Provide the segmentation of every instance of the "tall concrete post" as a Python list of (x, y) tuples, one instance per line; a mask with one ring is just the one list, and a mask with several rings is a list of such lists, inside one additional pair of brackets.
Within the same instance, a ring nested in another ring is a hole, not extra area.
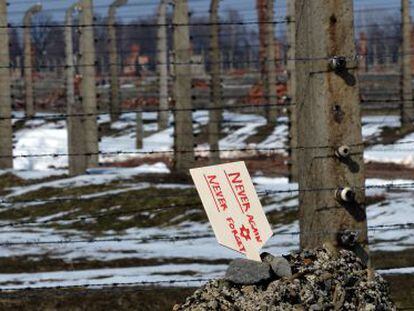
[(222, 109), (218, 108), (222, 105), (221, 100), (222, 96), (221, 77), (221, 68), (220, 64), (221, 62), (219, 44), (219, 34), (220, 30), (218, 8), (219, 10), (219, 0), (211, 0), (210, 7), (210, 49), (210, 61), (211, 91), (211, 95), (208, 130), (210, 150), (210, 164), (218, 164), (220, 160), (219, 144), (221, 124), (220, 125)]
[(267, 123), (275, 125), (277, 120), (278, 115), (277, 104), (277, 97), (276, 84), (277, 80), (276, 69), (276, 63), (275, 38), (274, 15), (274, 0), (266, 0), (266, 23), (265, 27), (266, 31), (266, 44), (265, 73), (266, 74), (265, 81), (265, 94), (266, 104), (269, 105), (266, 110)]
[(374, 70), (374, 71), (378, 71), (379, 63), (378, 47), (377, 43), (372, 44), (371, 42), (372, 48), (372, 56), (373, 60), (372, 62), (372, 66)]
[(142, 149), (143, 147), (144, 132), (143, 113), (142, 108), (141, 111), (137, 111), (136, 114), (136, 149)]
[(407, 126), (412, 124), (414, 120), (413, 88), (412, 85), (411, 62), (412, 55), (411, 48), (411, 30), (412, 26), (410, 12), (410, 0), (401, 0), (402, 12), (402, 66), (401, 71), (402, 75), (401, 79), (402, 79), (401, 97), (402, 101), (401, 108), (401, 120), (402, 126)]
[(69, 173), (71, 176), (78, 175), (85, 173), (87, 166), (86, 156), (83, 154), (87, 153), (84, 136), (84, 122), (82, 106), (80, 102), (75, 96), (75, 87), (74, 85), (75, 69), (73, 47), (73, 14), (76, 9), (78, 9), (79, 4), (74, 4), (66, 11), (65, 22), (65, 34), (66, 72), (66, 91), (67, 111), (68, 115), (67, 119), (68, 139), (69, 167)]
[(119, 118), (121, 107), (121, 101), (119, 87), (119, 77), (120, 65), (118, 55), (117, 42), (116, 25), (116, 10), (120, 7), (126, 4), (129, 0), (115, 0), (110, 6), (108, 12), (108, 24), (109, 46), (109, 64), (111, 81), (110, 104), (109, 106), (110, 110), (111, 123), (117, 121)]
[(82, 79), (81, 84), (81, 93), (83, 110), (86, 115), (85, 120), (84, 132), (86, 148), (88, 154), (87, 159), (87, 167), (92, 168), (98, 166), (99, 158), (98, 154), (99, 150), (98, 139), (97, 112), (96, 83), (96, 68), (94, 38), (93, 13), (93, 4), (92, 0), (80, 0), (80, 17), (79, 21), (80, 35), (80, 44), (79, 42), (80, 56), (79, 65)]
[(157, 69), (159, 93), (159, 101), (158, 126), (160, 130), (167, 128), (168, 124), (169, 113), (168, 109), (169, 107), (168, 94), (168, 62), (167, 21), (167, 6), (170, 1), (168, 0), (161, 0), (158, 9), (157, 21), (158, 25), (157, 44)]
[(32, 19), (33, 15), (39, 13), (42, 9), (42, 5), (36, 4), (29, 8), (26, 12), (23, 19), (24, 31), (23, 30), (24, 44), (24, 64), (25, 90), (26, 112), (26, 117), (33, 117), (35, 113), (34, 101), (33, 90), (33, 71), (32, 52), (31, 33)]
[(287, 64), (288, 84), (287, 82), (289, 102), (290, 104), (287, 108), (289, 112), (289, 137), (290, 147), (289, 151), (290, 157), (288, 167), (289, 165), (289, 180), (292, 182), (297, 182), (298, 176), (297, 146), (297, 138), (298, 134), (297, 131), (296, 100), (296, 77), (295, 66), (296, 50), (295, 48), (296, 24), (294, 20), (295, 10), (295, 0), (289, 0), (287, 3), (288, 20), (287, 29), (287, 39), (288, 45), (287, 58)]
[(368, 52), (368, 39), (366, 34), (364, 33), (366, 32), (360, 32), (358, 44), (358, 54), (362, 56), (360, 60), (359, 66), (361, 74), (362, 73), (366, 73), (368, 70), (368, 64), (367, 60)]
[(365, 183), (363, 153), (364, 148), (361, 131), (361, 120), (359, 100), (359, 84), (356, 77), (358, 68), (354, 57), (356, 53), (354, 31), (353, 0), (330, 0), (320, 1), (296, 0), (295, 7), (296, 35), (296, 71), (298, 144), (301, 148), (298, 151), (299, 164), (303, 173), (299, 174), (299, 206), (300, 244), (301, 248), (315, 248), (327, 243), (338, 249), (347, 248), (357, 253), (364, 261), (368, 261), (368, 244), (364, 189)]
[(13, 167), (13, 154), (12, 133), (11, 110), (11, 83), (10, 76), (11, 72), (10, 68), (9, 40), (7, 10), (7, 0), (0, 0), (0, 56), (0, 92), (2, 99), (0, 102), (0, 169), (8, 169)]
[(193, 167), (195, 158), (194, 151), (194, 138), (192, 120), (192, 110), (191, 85), (192, 81), (191, 74), (191, 66), (189, 61), (191, 58), (191, 50), (189, 30), (189, 19), (188, 4), (187, 0), (175, 0), (173, 19), (174, 61), (174, 66), (175, 78), (174, 85), (175, 115), (175, 125), (174, 168), (177, 173), (188, 174), (188, 170)]
[(256, 7), (258, 20), (259, 36), (259, 63), (260, 71), (262, 79), (266, 78), (265, 77), (265, 75), (266, 67), (265, 69), (266, 51), (266, 26), (267, 14), (266, 9), (267, 11), (267, 6), (266, 4), (267, 0), (256, 0)]

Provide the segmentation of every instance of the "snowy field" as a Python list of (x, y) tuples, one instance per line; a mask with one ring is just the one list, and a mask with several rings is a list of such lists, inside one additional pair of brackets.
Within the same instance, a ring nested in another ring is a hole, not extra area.
[[(84, 258), (106, 261), (129, 258), (152, 259), (184, 258), (212, 262), (200, 264), (171, 264), (148, 266), (144, 268), (98, 269), (82, 271), (14, 274), (0, 274), (0, 288), (15, 288), (31, 286), (53, 286), (58, 284), (65, 285), (117, 283), (122, 282), (159, 281), (190, 278), (182, 271), (191, 271), (192, 278), (208, 278), (223, 275), (226, 266), (219, 264), (214, 264), (215, 260), (239, 257), (236, 253), (218, 245), (208, 224), (204, 223), (186, 221), (174, 226), (129, 229), (116, 236), (124, 241), (106, 241), (91, 243), (64, 243), (65, 240), (84, 240), (90, 237), (84, 232), (73, 230), (59, 230), (47, 228), (38, 228), (32, 225), (8, 227), (0, 231), (0, 239), (3, 243), (1, 256), (36, 256), (46, 255), (52, 258), (58, 258), (69, 262)], [(384, 189), (367, 190), (367, 195), (384, 195), (386, 200), (368, 207), (368, 226), (383, 225), (408, 222), (407, 215), (412, 214), (414, 207), (414, 197), (412, 191), (404, 190), (397, 193)], [(50, 187), (62, 188), (71, 185), (84, 186), (105, 183), (115, 178), (127, 179), (144, 171), (157, 172), (164, 172), (168, 170), (162, 163), (130, 169), (110, 170), (89, 175), (63, 179), (34, 186), (15, 187), (7, 198), (29, 193), (41, 187)], [(273, 178), (259, 176), (253, 178), (258, 192), (277, 190), (292, 190), (292, 192), (275, 195), (264, 207), (266, 212), (296, 210), (298, 201), (294, 191), (298, 188), (296, 184), (289, 184), (285, 178)], [(412, 230), (396, 230), (382, 231), (370, 230), (369, 235), (372, 250), (396, 251), (414, 247), (414, 236)], [(274, 235), (268, 242), (264, 250), (277, 254), (282, 254), (298, 249), (298, 221), (292, 223), (274, 226)], [(112, 189), (112, 193), (134, 189), (144, 189), (150, 187), (149, 183), (129, 184), (128, 188)], [(389, 184), (388, 180), (368, 179), (367, 186)], [(35, 220), (42, 221), (62, 217), (61, 212)], [(115, 237), (115, 232), (109, 231), (99, 236), (97, 240)], [(185, 188), (189, 185), (164, 184), (162, 188)], [(4, 242), (22, 243), (33, 242), (33, 245), (4, 245)], [(37, 244), (38, 241), (57, 242), (57, 244)], [(107, 195), (108, 192), (94, 193), (96, 197)], [(9, 209), (18, 209), (20, 204), (13, 204)], [(142, 244), (141, 239), (155, 239)], [(182, 239), (174, 241), (168, 239), (172, 237)], [(414, 181), (392, 181), (397, 183)], [(122, 215), (116, 220), (122, 222)]]
[[(171, 226), (126, 229), (119, 237), (124, 241), (106, 241), (117, 234), (111, 230), (103, 233), (97, 238), (107, 240), (90, 243), (57, 243), (66, 240), (84, 240), (90, 238), (86, 232), (75, 230), (60, 230), (30, 225), (5, 227), (7, 222), (0, 222), (1, 257), (20, 256), (47, 256), (68, 261), (82, 259), (106, 261), (129, 258), (152, 259), (164, 259), (177, 258), (194, 259), (209, 263), (151, 265), (144, 267), (45, 272), (41, 273), (0, 274), (0, 288), (16, 288), (64, 285), (119, 283), (147, 281), (166, 281), (174, 279), (205, 278), (221, 276), (226, 268), (224, 264), (216, 264), (216, 260), (235, 258), (237, 254), (218, 245), (208, 224), (199, 222), (183, 221), (177, 225)], [(63, 189), (96, 185), (103, 185), (116, 181), (125, 181), (112, 189), (81, 196), (80, 198), (100, 197), (153, 187), (168, 189), (184, 189), (192, 186), (177, 184), (152, 184), (148, 182), (133, 182), (131, 178), (148, 173), (161, 174), (170, 173), (164, 162), (132, 168), (105, 168), (90, 170), (87, 175), (10, 188), (10, 192), (2, 199), (7, 200), (45, 188)], [(163, 151), (171, 150), (173, 142), (173, 127), (157, 133), (156, 114), (144, 112), (145, 130), (149, 135), (144, 139), (144, 147), (138, 151), (135, 147), (135, 114), (130, 113), (122, 116), (121, 120), (113, 124), (111, 128), (119, 131), (118, 135), (103, 137), (99, 150), (106, 152), (126, 151), (130, 152)], [(277, 148), (286, 146), (288, 131), (285, 121), (277, 126), (270, 135), (255, 144), (247, 143), (249, 137), (258, 133), (261, 126), (265, 125), (265, 119), (259, 115), (224, 112), (225, 125), (223, 131), (226, 135), (220, 141), (220, 149), (259, 148)], [(14, 155), (47, 153), (56, 154), (67, 154), (67, 140), (65, 121), (51, 122), (37, 120), (29, 122), (26, 127), (16, 132)], [(368, 225), (373, 226), (408, 222), (414, 210), (414, 192), (409, 189), (402, 189), (397, 192), (389, 189), (369, 189), (366, 195), (383, 195), (386, 199), (368, 207)], [(16, 158), (14, 174), (25, 180), (31, 180), (66, 174), (67, 157), (40, 157), (36, 158)], [(296, 184), (289, 184), (286, 178), (272, 178), (264, 176), (254, 176), (254, 182), (259, 193), (269, 190), (292, 190), (292, 192), (275, 195), (264, 206), (266, 213), (295, 211), (297, 207)], [(414, 149), (414, 133), (399, 140), (397, 145), (374, 145), (365, 152), (365, 160), (370, 161), (402, 163), (414, 167), (414, 157), (410, 149)], [(414, 230), (392, 230), (386, 231), (370, 230), (369, 235), (372, 251), (398, 251), (414, 247)], [(264, 250), (277, 254), (283, 254), (298, 248), (298, 221), (274, 225), (274, 235), (268, 242)], [(375, 140), (380, 134), (383, 126), (400, 127), (398, 117), (363, 117), (363, 135), (365, 140)], [(208, 123), (208, 112), (199, 110), (194, 116), (196, 132)], [(99, 159), (103, 162), (113, 162), (127, 159), (132, 155), (106, 155)], [(27, 203), (2, 204), (2, 208), (12, 210), (27, 207)], [(35, 220), (39, 221), (58, 219), (64, 214), (58, 212)], [(367, 185), (389, 184), (389, 180), (367, 179)], [(414, 273), (411, 267), (404, 270), (385, 270), (380, 273)], [(200, 153), (209, 148), (208, 143), (197, 146)], [(233, 152), (223, 152), (222, 157), (240, 156)], [(33, 242), (32, 244), (6, 245), (10, 242)], [(394, 180), (393, 183), (410, 183), (414, 180)], [(99, 122), (108, 122), (108, 116), (103, 115)], [(151, 243), (143, 243), (138, 239), (152, 239)], [(181, 237), (175, 241), (169, 241), (168, 237)], [(55, 242), (55, 244), (36, 243), (40, 241)], [(34, 208), (43, 203), (32, 202)], [(120, 215), (115, 221), (124, 221)], [(63, 198), (57, 195), (48, 199)]]
[[(151, 134), (143, 139), (143, 149), (135, 149), (135, 131), (134, 127), (136, 118), (134, 113), (123, 114), (121, 121), (112, 124), (112, 128), (120, 131), (117, 136), (103, 136), (100, 146), (100, 152), (138, 152), (138, 154), (120, 155), (102, 155), (100, 161), (109, 162), (125, 160), (131, 157), (146, 156), (146, 154), (139, 154), (139, 152), (163, 151), (172, 151), (173, 139), (173, 126), (157, 133), (156, 113), (144, 113), (143, 117), (146, 122), (143, 130)], [(239, 157), (240, 153), (227, 151), (231, 149), (252, 148), (278, 148), (286, 146), (288, 137), (288, 129), (286, 123), (286, 118), (279, 118), (280, 123), (269, 136), (263, 137), (261, 142), (256, 144), (252, 143), (247, 144), (246, 140), (257, 133), (260, 127), (266, 124), (265, 118), (252, 114), (243, 114), (231, 112), (224, 112), (224, 127), (223, 132), (228, 134), (220, 140), (220, 149), (226, 150), (221, 153), (221, 157)], [(16, 132), (15, 145), (15, 156), (29, 154), (67, 154), (67, 134), (65, 121), (49, 122), (42, 120), (29, 121), (27, 127)], [(367, 149), (365, 155), (366, 161), (391, 162), (414, 166), (413, 152), (414, 148), (414, 133), (398, 141), (396, 145), (376, 145)], [(58, 157), (16, 158), (13, 163), (16, 170), (46, 170), (50, 168), (67, 168), (68, 158), (64, 156)], [(372, 140), (379, 136), (382, 126), (393, 127), (400, 127), (398, 117), (392, 116), (370, 116), (363, 118), (363, 135), (365, 140)], [(193, 114), (195, 122), (194, 129), (197, 134), (201, 126), (208, 124), (208, 111), (198, 111)], [(205, 143), (198, 146), (199, 154), (205, 154), (204, 150), (208, 149), (209, 145)], [(108, 116), (104, 115), (99, 118), (101, 123), (108, 121)], [(238, 125), (237, 130), (229, 131), (229, 125)], [(286, 150), (275, 150), (282, 154), (286, 154)]]

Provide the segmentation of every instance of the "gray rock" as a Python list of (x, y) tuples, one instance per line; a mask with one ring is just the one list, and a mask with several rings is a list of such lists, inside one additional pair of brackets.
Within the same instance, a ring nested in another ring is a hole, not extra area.
[(209, 310), (218, 310), (219, 307), (219, 303), (215, 300), (213, 300), (209, 302), (208, 305)]
[(268, 253), (262, 253), (261, 257), (263, 262), (270, 264), (272, 270), (276, 276), (280, 278), (287, 277), (291, 277), (292, 275), (291, 267), (289, 263), (285, 258), (281, 257), (276, 257)]
[(309, 309), (311, 311), (318, 311), (323, 310), (322, 306), (321, 306), (317, 304), (314, 304), (310, 306)]
[(225, 279), (235, 284), (244, 285), (248, 285), (257, 284), (263, 282), (268, 281), (272, 278), (270, 264), (261, 262), (258, 262), (246, 259), (234, 259), (230, 264), (226, 272)]
[[(396, 307), (390, 299), (389, 288), (386, 281), (378, 274), (364, 266), (355, 254), (344, 249), (333, 253), (328, 247), (300, 252), (294, 252), (285, 257), (289, 262), (293, 276), (276, 279), (268, 262), (260, 263), (244, 260), (233, 261), (227, 274), (232, 280), (210, 281), (204, 285), (182, 304), (174, 307), (174, 311), (211, 311), (215, 310), (226, 311), (290, 311), (327, 310), (396, 311)], [(246, 278), (250, 278), (249, 282), (260, 282), (261, 279), (269, 281), (257, 284), (234, 284), (233, 277), (237, 278), (237, 282), (247, 282)], [(262, 259), (272, 261), (274, 256), (266, 258), (262, 255)]]

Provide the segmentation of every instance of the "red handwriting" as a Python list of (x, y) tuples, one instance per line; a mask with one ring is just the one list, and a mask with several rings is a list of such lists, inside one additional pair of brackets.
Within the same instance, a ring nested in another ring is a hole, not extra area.
[(229, 227), (234, 237), (240, 252), (246, 252), (246, 250), (239, 235), (239, 232), (236, 228), (233, 218), (229, 217), (226, 219)]
[(235, 172), (237, 173), (226, 174), (230, 181), (233, 192), (243, 212), (245, 213), (249, 211), (251, 206), (250, 201), (247, 195), (246, 194), (245, 187), (243, 183), (243, 180), (239, 177), (242, 175), (238, 172)]
[(254, 216), (250, 215), (247, 215), (248, 220), (251, 227), (253, 231), (254, 236), (257, 242), (263, 243), (259, 232), (257, 228), (257, 226), (254, 220)]
[(215, 202), (217, 208), (220, 212), (220, 207), (222, 211), (225, 211), (228, 207), (226, 200), (224, 197), (220, 184), (217, 180), (217, 176), (215, 175), (207, 175), (209, 176), (204, 176), (209, 187), (211, 193)]

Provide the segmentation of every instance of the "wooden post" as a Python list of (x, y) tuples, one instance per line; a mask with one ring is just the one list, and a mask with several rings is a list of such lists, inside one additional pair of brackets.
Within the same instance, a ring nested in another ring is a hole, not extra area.
[(83, 111), (80, 101), (75, 98), (75, 91), (74, 80), (75, 72), (73, 50), (73, 12), (78, 8), (78, 4), (74, 4), (66, 11), (65, 26), (65, 40), (66, 62), (66, 92), (67, 110), (68, 116), (67, 121), (68, 137), (69, 169), (69, 173), (71, 176), (78, 175), (85, 173), (87, 166), (86, 157), (80, 154), (86, 154), (86, 149), (84, 137), (84, 118), (82, 117)]
[(221, 100), (222, 95), (221, 80), (221, 73), (220, 64), (221, 62), (219, 44), (219, 33), (220, 31), (218, 11), (219, 7), (219, 0), (211, 0), (210, 7), (210, 32), (211, 32), (210, 54), (211, 97), (209, 116), (208, 133), (210, 149), (210, 164), (218, 164), (220, 160), (219, 144), (221, 124), (220, 123), (222, 111), (219, 107), (222, 105)]
[(26, 110), (26, 117), (33, 117), (35, 113), (34, 103), (33, 88), (33, 64), (32, 60), (31, 37), (31, 29), (32, 19), (33, 15), (37, 14), (42, 10), (42, 6), (40, 4), (36, 4), (29, 8), (26, 12), (23, 19), (24, 31), (23, 30), (24, 42), (24, 66), (25, 88)]
[[(368, 244), (365, 203), (363, 148), (359, 99), (359, 84), (356, 78), (357, 68), (354, 57), (356, 53), (354, 37), (353, 0), (332, 0), (320, 1), (296, 0), (295, 7), (296, 35), (296, 71), (298, 144), (301, 148), (297, 151), (301, 172), (299, 179), (300, 244), (302, 248), (316, 248), (327, 242), (337, 248), (348, 248), (356, 252), (366, 262), (368, 258), (367, 248)], [(353, 243), (351, 234), (344, 234), (345, 229), (359, 234)], [(341, 57), (333, 61), (327, 60), (335, 56), (346, 57), (346, 64)], [(339, 150), (340, 158), (334, 155), (336, 148), (348, 146)], [(347, 157), (345, 151), (350, 151)]]
[(128, 0), (115, 0), (110, 6), (108, 12), (108, 24), (109, 46), (109, 64), (111, 81), (110, 104), (109, 106), (110, 110), (110, 114), (111, 122), (118, 121), (121, 108), (120, 105), (119, 80), (118, 78), (119, 70), (119, 64), (117, 44), (117, 37), (115, 23), (116, 25), (116, 12), (117, 8), (126, 4)]
[(266, 31), (266, 40), (265, 75), (265, 88), (264, 90), (265, 94), (266, 104), (269, 105), (266, 110), (266, 115), (268, 124), (275, 125), (277, 120), (278, 115), (277, 106), (277, 97), (276, 84), (277, 80), (276, 71), (276, 63), (275, 42), (274, 35), (275, 37), (274, 16), (274, 0), (266, 0), (266, 23), (265, 27)]
[(173, 18), (174, 62), (175, 79), (174, 84), (175, 116), (175, 129), (174, 168), (177, 173), (188, 174), (188, 169), (192, 168), (195, 160), (194, 153), (194, 138), (192, 120), (192, 110), (191, 85), (192, 81), (191, 76), (191, 67), (190, 63), (191, 55), (191, 51), (189, 31), (189, 16), (187, 0), (175, 0), (175, 5)]
[(289, 151), (290, 157), (288, 167), (289, 165), (289, 178), (290, 182), (298, 182), (298, 173), (297, 150), (296, 151), (297, 143), (297, 127), (296, 97), (296, 83), (295, 60), (296, 50), (295, 48), (296, 44), (295, 40), (296, 32), (296, 24), (294, 20), (295, 10), (295, 0), (289, 0), (287, 3), (288, 20), (287, 29), (287, 39), (288, 43), (287, 62), (288, 84), (287, 82), (289, 102), (286, 102), (292, 104), (287, 108), (289, 113), (289, 137), (290, 147)]
[(158, 124), (159, 130), (167, 129), (168, 125), (169, 112), (168, 110), (169, 106), (168, 95), (168, 58), (167, 25), (167, 4), (170, 2), (167, 0), (161, 0), (158, 9), (158, 16), (157, 21), (158, 25), (157, 46), (157, 69), (159, 88), (159, 107), (160, 111), (158, 114)]
[(411, 125), (414, 120), (413, 88), (412, 87), (411, 60), (412, 56), (411, 47), (411, 28), (412, 28), (410, 12), (410, 0), (401, 0), (402, 10), (402, 66), (401, 70), (402, 74), (402, 83), (401, 98), (402, 102), (401, 107), (401, 120), (402, 126), (406, 126)]
[(0, 169), (6, 169), (13, 168), (13, 153), (12, 132), (11, 109), (11, 87), (10, 74), (11, 72), (10, 67), (9, 40), (7, 10), (7, 0), (0, 0), (0, 56), (0, 93), (2, 97), (0, 104)]
[(80, 17), (79, 21), (80, 33), (80, 41), (79, 45), (80, 51), (80, 60), (79, 64), (82, 78), (81, 87), (81, 94), (84, 113), (86, 114), (84, 132), (86, 148), (88, 154), (87, 159), (87, 167), (90, 168), (98, 166), (99, 159), (98, 154), (99, 150), (98, 141), (97, 110), (95, 67), (96, 64), (95, 59), (94, 34), (93, 19), (93, 4), (92, 0), (80, 0)]

